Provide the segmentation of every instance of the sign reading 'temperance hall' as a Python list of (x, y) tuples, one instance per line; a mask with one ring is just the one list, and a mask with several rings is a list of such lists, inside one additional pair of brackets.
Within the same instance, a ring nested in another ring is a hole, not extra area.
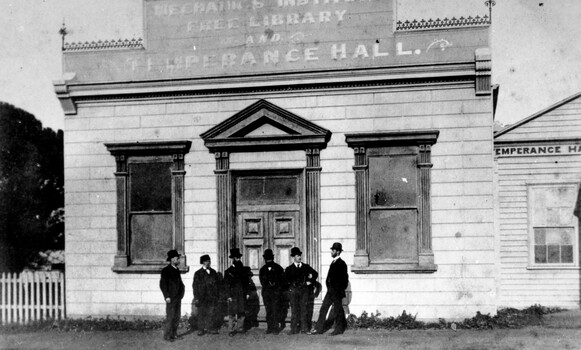
[(401, 65), (473, 60), (475, 48), (487, 46), (486, 29), (472, 28), (410, 32), (394, 32), (395, 6), (391, 0), (227, 0), (219, 1), (167, 0), (145, 0), (145, 50), (125, 50), (111, 51), (94, 58), (101, 72), (93, 74), (91, 66), (85, 64), (88, 53), (71, 53), (66, 55), (67, 70), (71, 72), (84, 72), (76, 77), (80, 80), (104, 80), (103, 70), (111, 72), (110, 78), (136, 80), (171, 78), (238, 76), (252, 74), (300, 72), (365, 68)]

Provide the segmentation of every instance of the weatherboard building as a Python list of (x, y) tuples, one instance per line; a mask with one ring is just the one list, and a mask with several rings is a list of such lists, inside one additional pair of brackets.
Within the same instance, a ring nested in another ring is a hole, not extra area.
[(331, 260), (329, 248), (336, 241), (342, 241), (350, 275), (347, 303), (350, 312), (358, 315), (364, 310), (393, 316), (407, 310), (422, 319), (459, 318), (496, 311), (498, 270), (493, 219), (493, 150), (488, 17), (429, 21), (396, 20), (396, 2), (381, 0), (341, 1), (226, 1), (144, 0), (144, 39), (80, 44), (68, 43), (64, 46), (64, 79), (54, 85), (65, 112), (66, 284), (68, 317), (108, 315), (163, 316), (163, 300), (157, 284), (169, 248), (185, 254), (180, 266), (186, 286), (185, 312), (192, 298), (191, 282), (200, 256), (208, 253), (219, 272), (227, 266), (229, 248), (241, 248), (244, 263), (257, 275), (265, 248), (272, 248), (280, 265), (288, 266), (293, 245), (302, 248), (304, 260), (320, 272), (323, 281)]
[(495, 133), (494, 141), (498, 201), (497, 220), (499, 235), (500, 269), (499, 306), (526, 307), (535, 304), (573, 309), (579, 308), (581, 285), (579, 265), (579, 221), (581, 217), (581, 194), (580, 190), (581, 176), (581, 92), (561, 101)]

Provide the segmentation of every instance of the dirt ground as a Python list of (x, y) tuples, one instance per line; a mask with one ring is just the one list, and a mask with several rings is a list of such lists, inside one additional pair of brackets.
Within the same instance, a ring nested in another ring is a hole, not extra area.
[(513, 330), (472, 331), (468, 330), (413, 330), (397, 331), (375, 330), (348, 330), (345, 334), (337, 336), (321, 335), (314, 336), (306, 335), (289, 335), (285, 332), (278, 335), (265, 335), (263, 326), (251, 330), (247, 333), (229, 337), (225, 330), (218, 335), (209, 335), (199, 336), (195, 333), (180, 333), (180, 340), (170, 343), (162, 340), (162, 331), (88, 332), (61, 332), (55, 331), (12, 334), (0, 334), (0, 349), (184, 349), (254, 349), (263, 350), (283, 349), (287, 350), (298, 349), (331, 349), (335, 350), (346, 349), (445, 349), (453, 350), (468, 349), (473, 350), (504, 349), (581, 349), (581, 329), (536, 327)]

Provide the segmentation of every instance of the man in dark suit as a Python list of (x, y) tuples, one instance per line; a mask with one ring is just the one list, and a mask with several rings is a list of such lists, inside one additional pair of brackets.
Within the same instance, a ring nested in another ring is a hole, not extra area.
[[(334, 321), (335, 327), (331, 335), (336, 335), (344, 333), (346, 326), (346, 322), (344, 310), (342, 304), (342, 300), (346, 295), (345, 291), (348, 285), (348, 276), (347, 265), (340, 257), (342, 250), (342, 244), (337, 242), (331, 246), (331, 252), (332, 260), (326, 280), (327, 293), (326, 294), (319, 312), (319, 316), (314, 330), (311, 331), (310, 334), (323, 334), (328, 328), (328, 324)], [(332, 314), (334, 319), (327, 321), (326, 318), (328, 310), (331, 306), (333, 307)]]
[(219, 278), (217, 272), (210, 267), (211, 261), (209, 255), (203, 255), (200, 259), (201, 268), (195, 272), (193, 281), (194, 303), (198, 310), (197, 321), (198, 331), (198, 335), (201, 336), (207, 332), (211, 334), (217, 334), (219, 333), (215, 326), (216, 322), (214, 322), (216, 305), (218, 301), (218, 297), (219, 293), (218, 289), (219, 283)]
[(284, 270), (281, 266), (274, 262), (274, 255), (272, 249), (266, 249), (263, 255), (266, 263), (259, 271), (259, 278), (262, 288), (262, 296), (266, 311), (267, 329), (265, 333), (268, 334), (273, 333), (278, 334), (280, 330), (279, 325), (281, 306), (283, 296), (284, 280)]
[(179, 253), (175, 250), (170, 250), (167, 254), (167, 259), (170, 263), (161, 270), (161, 278), (159, 284), (166, 303), (166, 323), (164, 331), (164, 340), (173, 341), (177, 339), (177, 329), (181, 314), (181, 301), (184, 295), (185, 287), (182, 281), (179, 269), (178, 268), (180, 257)]
[(249, 297), (248, 285), (249, 286), (248, 276), (241, 260), (242, 255), (237, 247), (230, 250), (230, 257), (232, 260), (232, 264), (225, 272), (224, 277), (226, 286), (228, 290), (228, 303), (229, 325), (229, 336), (234, 336), (236, 332), (243, 333), (246, 331), (244, 326), (246, 307), (246, 302)]
[(318, 273), (311, 267), (308, 264), (302, 263), (302, 253), (298, 247), (291, 248), (291, 257), (293, 257), (294, 262), (285, 269), (285, 276), (289, 285), (289, 295), (291, 311), (291, 328), (289, 334), (297, 334), (299, 326), (302, 333), (308, 333), (308, 306), (310, 294), (313, 293), (312, 283), (318, 278)]

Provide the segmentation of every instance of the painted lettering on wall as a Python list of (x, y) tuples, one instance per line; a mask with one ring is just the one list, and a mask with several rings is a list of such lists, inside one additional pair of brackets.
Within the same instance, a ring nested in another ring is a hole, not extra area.
[(394, 19), (392, 1), (386, 0), (220, 0), (216, 1), (174, 0), (146, 0), (147, 51), (145, 55), (127, 58), (126, 68), (133, 72), (182, 75), (218, 72), (227, 73), (334, 67), (376, 66), (387, 62), (391, 59), (407, 59), (444, 51), (454, 45), (449, 38), (443, 37), (424, 42), (399, 40), (394, 40), (393, 27)]
[(495, 148), (495, 155), (498, 157), (531, 156), (562, 155), (581, 154), (581, 144), (561, 144), (559, 145), (545, 145), (523, 146), (512, 146)]

